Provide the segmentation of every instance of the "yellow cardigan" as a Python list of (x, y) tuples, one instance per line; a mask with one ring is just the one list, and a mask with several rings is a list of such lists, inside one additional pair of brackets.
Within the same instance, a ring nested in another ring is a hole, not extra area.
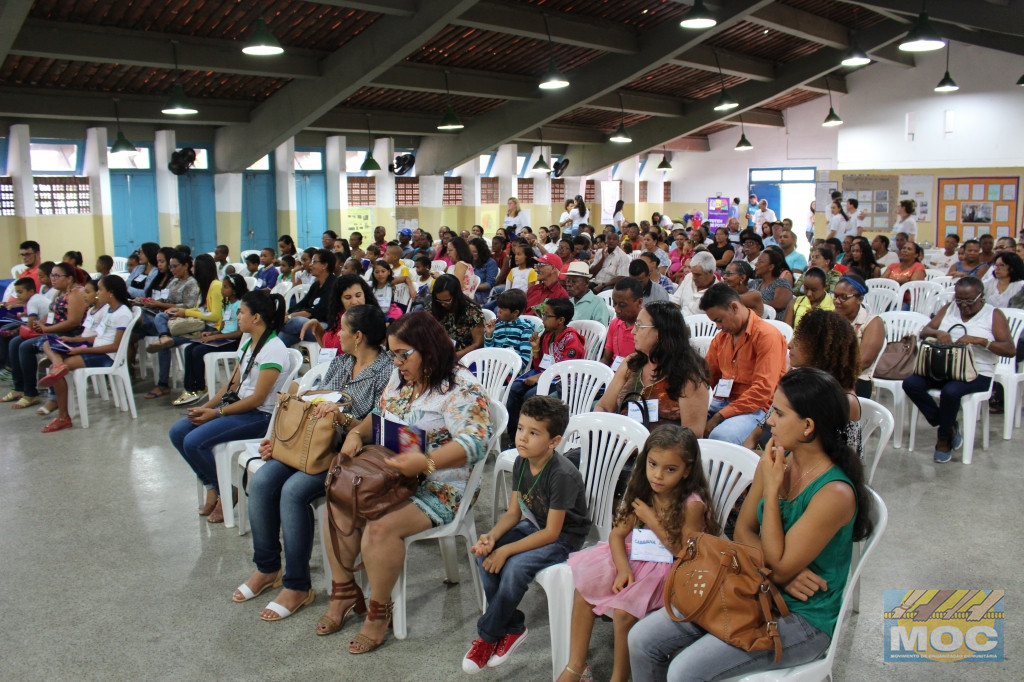
[(206, 312), (199, 308), (187, 309), (183, 311), (185, 316), (187, 317), (200, 319), (214, 326), (219, 331), (222, 324), (223, 301), (222, 288), (222, 283), (216, 279), (210, 285), (206, 298)]

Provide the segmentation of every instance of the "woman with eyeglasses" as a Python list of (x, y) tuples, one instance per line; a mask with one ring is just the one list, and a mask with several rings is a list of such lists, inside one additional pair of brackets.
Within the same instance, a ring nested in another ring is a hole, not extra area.
[(484, 320), (481, 307), (474, 301), (465, 295), (456, 277), (448, 274), (437, 277), (431, 293), (431, 299), (423, 309), (428, 312), (441, 324), (447, 337), (453, 341), (457, 358), (461, 359), (465, 354), (484, 345)]
[(885, 343), (885, 328), (883, 320), (870, 312), (862, 303), (869, 289), (863, 278), (854, 273), (849, 273), (838, 279), (833, 292), (833, 300), (836, 312), (840, 313), (854, 328), (859, 346), (861, 371), (855, 385), (856, 396), (870, 399), (873, 386), (871, 381), (874, 369)]
[[(1001, 311), (986, 302), (983, 283), (975, 277), (962, 277), (955, 285), (953, 302), (943, 306), (918, 335), (923, 339), (934, 338), (939, 343), (968, 346), (972, 348), (978, 375), (973, 381), (938, 381), (914, 374), (903, 380), (903, 389), (929, 423), (938, 430), (933, 460), (938, 463), (950, 462), (952, 450), (961, 447), (963, 439), (956, 419), (961, 400), (966, 394), (989, 391), (999, 357), (1013, 357), (1016, 351), (1006, 318)], [(940, 395), (938, 404), (927, 392), (932, 389), (939, 389)]]
[[(200, 298), (200, 285), (191, 273), (192, 259), (183, 253), (176, 251), (167, 258), (167, 268), (172, 278), (163, 290), (153, 293), (154, 298), (143, 299), (144, 312), (139, 322), (137, 336), (156, 336), (160, 339), (146, 348), (149, 353), (161, 353), (158, 357), (159, 370), (156, 386), (143, 397), (147, 399), (155, 399), (169, 394), (170, 353), (165, 351), (175, 345), (174, 339), (170, 335), (168, 327), (168, 311), (175, 309), (186, 309), (197, 308)], [(215, 266), (209, 274), (215, 279)]]
[[(356, 526), (355, 532), (346, 537), (338, 534), (337, 552), (330, 552), (332, 592), (327, 611), (317, 627), (316, 634), (327, 635), (340, 629), (351, 611), (367, 615), (359, 632), (348, 645), (350, 654), (370, 653), (384, 643), (393, 608), (391, 593), (405, 563), (404, 537), (452, 522), (462, 500), (473, 466), (486, 455), (486, 445), (491, 433), (487, 396), (470, 372), (460, 366), (444, 329), (428, 312), (411, 312), (396, 320), (388, 329), (388, 345), (393, 355), (395, 370), (374, 413), (391, 414), (425, 431), (425, 448), (412, 447), (389, 459), (404, 475), (426, 477), (412, 498), (364, 525), (340, 510), (327, 509), (337, 524), (346, 529)], [(353, 456), (373, 439), (372, 420), (369, 416), (348, 432), (340, 452)], [(355, 582), (352, 569), (360, 552), (372, 595), (367, 603)], [(327, 518), (327, 533), (332, 532)]]

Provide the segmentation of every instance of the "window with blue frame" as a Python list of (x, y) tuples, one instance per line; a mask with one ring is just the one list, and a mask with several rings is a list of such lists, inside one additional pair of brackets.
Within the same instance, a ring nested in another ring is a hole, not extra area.
[(34, 139), (30, 143), (30, 162), (33, 175), (54, 175), (73, 176), (82, 174), (84, 161), (84, 140)]
[(0, 137), (0, 176), (4, 176), (7, 175), (7, 149), (8, 143), (7, 138)]

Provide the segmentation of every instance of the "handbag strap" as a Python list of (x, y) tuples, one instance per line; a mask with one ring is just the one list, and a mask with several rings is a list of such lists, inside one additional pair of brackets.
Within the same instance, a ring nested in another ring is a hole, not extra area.
[(250, 463), (255, 460), (261, 459), (263, 458), (259, 456), (255, 456), (247, 459), (244, 466), (242, 478), (242, 486), (244, 494), (248, 497), (249, 495), (247, 488), (249, 472), (248, 468)]
[[(275, 441), (289, 442), (299, 434), (308, 421), (315, 420), (315, 416), (307, 414), (313, 409), (313, 404), (307, 402), (296, 396), (289, 394), (282, 394), (283, 397), (279, 398), (280, 407), (275, 419), (273, 434)], [(294, 400), (301, 401), (303, 414), (298, 420), (294, 432), (285, 438), (278, 433), (278, 427), (280, 423), (280, 410), (284, 409), (287, 404)]]
[(340, 465), (336, 465), (329, 471), (325, 481), (325, 491), (327, 506), (325, 512), (328, 518), (329, 532), (332, 548), (336, 557), (344, 570), (354, 573), (356, 568), (346, 566), (341, 562), (338, 535), (349, 537), (353, 535), (356, 529), (355, 521), (357, 509), (356, 494), (357, 483), (353, 480), (352, 503), (352, 514), (353, 524), (351, 529), (347, 532), (341, 529), (334, 517), (334, 509), (335, 503), (331, 496), (331, 485), (335, 470), (340, 470)]

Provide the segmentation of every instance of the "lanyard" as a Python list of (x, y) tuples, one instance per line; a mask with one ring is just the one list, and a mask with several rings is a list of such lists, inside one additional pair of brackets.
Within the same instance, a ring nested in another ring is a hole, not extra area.
[(520, 489), (521, 482), (526, 469), (529, 465), (528, 461), (525, 465), (516, 484), (516, 492), (520, 494), (522, 500), (524, 501), (529, 498), (548, 465), (555, 455), (552, 453), (548, 460), (542, 468), (542, 469), (534, 480), (525, 496), (522, 496)]

